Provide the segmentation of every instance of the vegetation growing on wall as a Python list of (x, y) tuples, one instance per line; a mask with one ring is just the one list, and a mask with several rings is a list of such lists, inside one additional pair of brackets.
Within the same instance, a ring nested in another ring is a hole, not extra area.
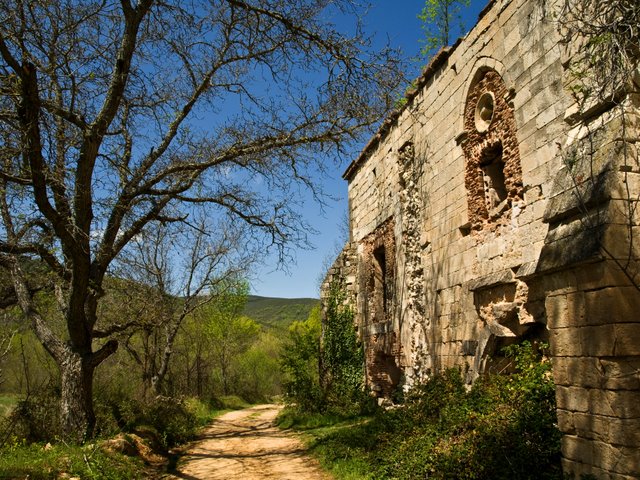
[(418, 17), (423, 23), (423, 29), (426, 33), (420, 53), (427, 58), (434, 53), (440, 48), (450, 45), (452, 32), (457, 32), (461, 34), (466, 30), (462, 18), (461, 10), (470, 6), (470, 0), (426, 0), (423, 8)]
[(362, 346), (357, 337), (352, 310), (345, 302), (346, 296), (343, 283), (336, 281), (330, 285), (329, 294), (324, 303), (324, 317), (321, 322), (319, 308), (312, 311), (306, 322), (296, 322), (290, 328), (288, 342), (283, 349), (282, 360), (283, 370), (288, 379), (285, 384), (288, 403), (301, 412), (331, 412), (343, 414), (357, 413), (369, 403), (364, 390), (364, 354)]
[(325, 303), (325, 312), (321, 345), (320, 369), (321, 383), (327, 404), (349, 409), (351, 405), (356, 408), (360, 407), (363, 399), (364, 391), (364, 350), (357, 336), (355, 328), (353, 311), (346, 302), (346, 294), (343, 282), (337, 281), (330, 285), (328, 298)]

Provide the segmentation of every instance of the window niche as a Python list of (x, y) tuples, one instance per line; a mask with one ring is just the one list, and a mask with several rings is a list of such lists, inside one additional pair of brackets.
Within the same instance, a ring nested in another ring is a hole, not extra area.
[(511, 95), (499, 74), (492, 69), (477, 71), (467, 97), (464, 116), (464, 132), (459, 136), (466, 160), (465, 175), (465, 184), (467, 191), (469, 222), (472, 231), (495, 230), (509, 222), (511, 208), (515, 201), (522, 198), (522, 179), (515, 120), (512, 109), (507, 100)]
[(495, 219), (499, 217), (510, 208), (510, 203), (505, 183), (505, 175), (504, 170), (505, 166), (502, 156), (502, 147), (499, 143), (498, 147), (488, 149), (483, 153), (480, 165), (480, 169), (482, 176), (485, 201), (489, 219)]
[(377, 228), (373, 233), (363, 239), (362, 245), (363, 249), (363, 259), (366, 265), (365, 295), (363, 309), (365, 316), (364, 320), (366, 324), (385, 322), (391, 318), (393, 298), (395, 261), (395, 241), (393, 233), (394, 223), (389, 219)]
[(372, 261), (372, 272), (373, 282), (372, 282), (374, 302), (377, 321), (382, 321), (387, 317), (388, 303), (388, 284), (386, 270), (386, 258), (384, 244), (374, 249)]

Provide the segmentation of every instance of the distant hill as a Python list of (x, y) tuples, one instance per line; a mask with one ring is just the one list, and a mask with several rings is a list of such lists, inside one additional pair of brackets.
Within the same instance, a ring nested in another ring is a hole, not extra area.
[(319, 300), (311, 298), (299, 298), (295, 299), (275, 298), (255, 296), (249, 295), (244, 314), (249, 317), (268, 328), (284, 332), (293, 321), (302, 321), (306, 320), (312, 308), (319, 304)]

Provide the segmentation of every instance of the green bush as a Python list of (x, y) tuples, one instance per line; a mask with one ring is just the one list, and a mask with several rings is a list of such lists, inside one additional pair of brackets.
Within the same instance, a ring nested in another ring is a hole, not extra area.
[(215, 398), (215, 405), (217, 409), (234, 410), (238, 410), (250, 407), (250, 404), (240, 397), (235, 395), (225, 395)]
[(345, 303), (344, 285), (340, 282), (334, 282), (330, 287), (330, 291), (325, 303), (326, 311), (322, 320), (319, 306), (313, 309), (306, 322), (294, 322), (289, 329), (289, 338), (283, 349), (281, 363), (285, 377), (285, 397), (288, 405), (295, 406), (300, 413), (309, 412), (320, 412), (346, 416), (363, 413), (372, 409), (373, 401), (364, 391), (364, 351), (355, 331), (353, 313)]
[(281, 367), (285, 378), (284, 385), (286, 402), (290, 405), (295, 405), (300, 412), (315, 411), (322, 409), (324, 402), (319, 380), (319, 359), (321, 328), (320, 307), (314, 307), (309, 315), (308, 319), (304, 322), (296, 321), (289, 328), (289, 335), (281, 354)]
[(191, 411), (184, 400), (168, 397), (158, 397), (149, 404), (145, 406), (144, 412), (142, 417), (138, 423), (148, 425), (154, 428), (158, 433), (163, 447), (167, 449), (171, 448), (176, 445), (187, 442), (196, 436), (199, 426), (195, 412)]
[(42, 392), (30, 396), (23, 400), (18, 401), (15, 407), (9, 416), (7, 423), (13, 437), (23, 439), (28, 443), (37, 442), (45, 442), (52, 441), (61, 435), (61, 427), (59, 411), (59, 398), (52, 390), (43, 390)]
[[(107, 406), (103, 403), (95, 410), (102, 413), (98, 417), (104, 417), (100, 423), (105, 426), (104, 432), (114, 428), (114, 422), (122, 432), (136, 432), (140, 430), (150, 431), (159, 439), (162, 449), (169, 449), (176, 445), (187, 442), (195, 437), (200, 427), (208, 422), (212, 417), (213, 407), (195, 398), (179, 398), (158, 396), (150, 401), (144, 402), (128, 398), (122, 399)], [(113, 417), (109, 426), (109, 411)]]
[[(375, 415), (348, 427), (329, 430), (325, 427), (306, 433), (316, 435), (311, 447), (326, 465), (331, 465), (337, 478), (354, 478), (353, 470), (358, 471), (361, 478), (400, 479), (425, 478), (447, 480), (463, 479), (474, 480), (561, 480), (560, 459), (560, 434), (556, 426), (554, 386), (550, 376), (550, 364), (531, 343), (525, 342), (521, 345), (512, 347), (505, 352), (514, 362), (515, 373), (503, 376), (491, 375), (478, 380), (469, 392), (465, 386), (460, 371), (456, 369), (446, 371), (409, 392), (402, 407), (390, 410), (378, 410)], [(289, 418), (287, 423), (297, 428), (305, 422)], [(352, 472), (342, 476), (341, 471)]]

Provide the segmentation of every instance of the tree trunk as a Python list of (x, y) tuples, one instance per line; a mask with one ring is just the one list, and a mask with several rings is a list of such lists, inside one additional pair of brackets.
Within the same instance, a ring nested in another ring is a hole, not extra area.
[(63, 432), (66, 438), (79, 444), (92, 437), (96, 422), (92, 399), (93, 376), (95, 368), (91, 359), (91, 355), (83, 357), (70, 351), (66, 351), (64, 361), (59, 365), (61, 372), (61, 421)]

